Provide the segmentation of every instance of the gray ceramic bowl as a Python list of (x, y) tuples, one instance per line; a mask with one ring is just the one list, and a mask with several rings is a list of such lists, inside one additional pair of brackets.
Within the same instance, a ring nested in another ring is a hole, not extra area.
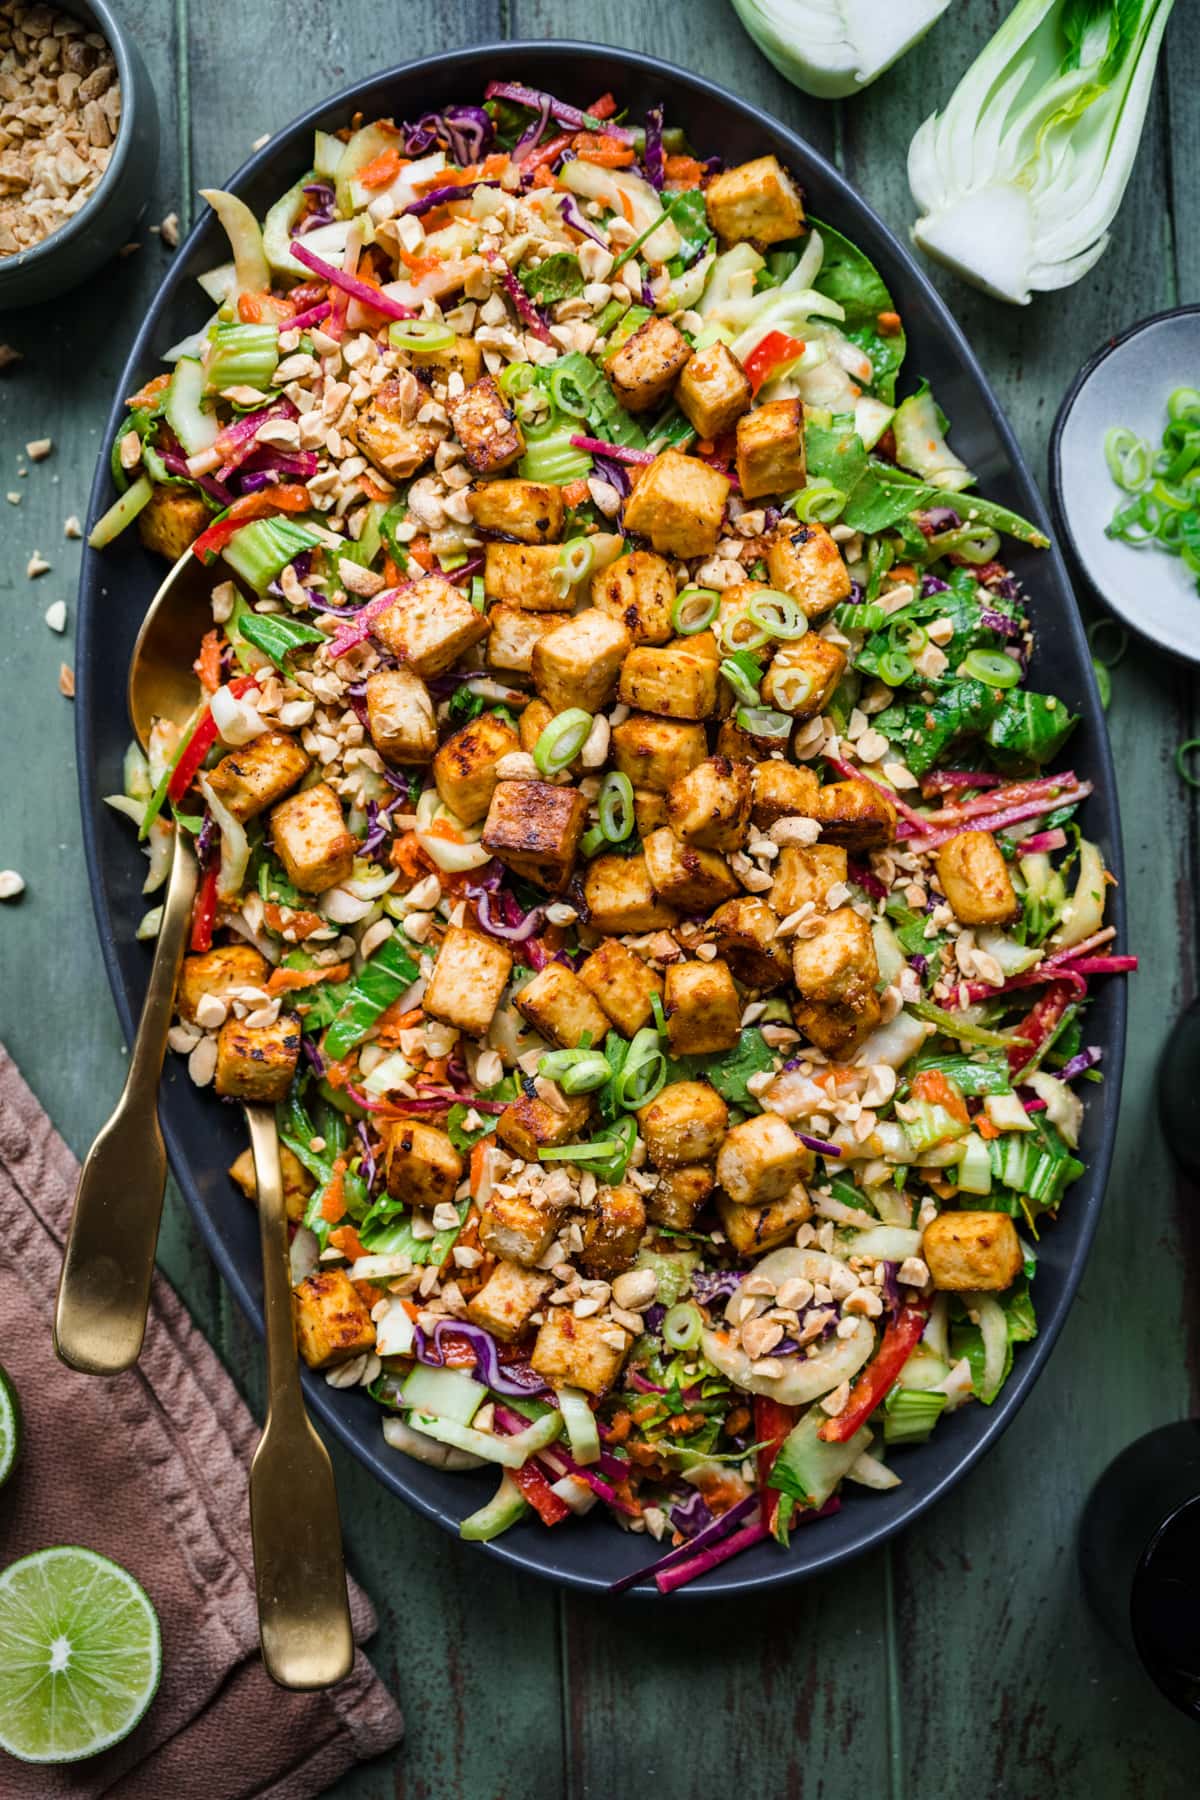
[(8, 311), (56, 297), (77, 286), (124, 244), (147, 201), (156, 169), (159, 134), (158, 114), (153, 84), (132, 38), (105, 0), (54, 0), (55, 6), (99, 30), (114, 52), (122, 95), (121, 123), (109, 165), (89, 200), (68, 223), (29, 250), (0, 260), (0, 311)]

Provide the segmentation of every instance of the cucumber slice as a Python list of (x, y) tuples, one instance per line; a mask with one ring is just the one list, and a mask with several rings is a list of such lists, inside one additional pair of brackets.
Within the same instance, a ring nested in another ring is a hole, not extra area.
[(164, 415), (187, 454), (191, 456), (211, 447), (219, 437), (220, 425), (215, 413), (204, 407), (205, 375), (199, 359), (181, 356), (177, 362), (163, 402)]
[(588, 1464), (598, 1461), (602, 1452), (597, 1423), (585, 1395), (574, 1388), (561, 1388), (558, 1392), (561, 1413), (572, 1455), (579, 1464)]
[(517, 1523), (530, 1509), (509, 1471), (505, 1469), (495, 1496), (482, 1508), (462, 1521), (459, 1530), (460, 1537), (469, 1541), (489, 1541)]
[(402, 1397), (406, 1405), (458, 1425), (468, 1426), (487, 1397), (487, 1390), (465, 1370), (431, 1367), (419, 1364), (409, 1373), (402, 1390)]

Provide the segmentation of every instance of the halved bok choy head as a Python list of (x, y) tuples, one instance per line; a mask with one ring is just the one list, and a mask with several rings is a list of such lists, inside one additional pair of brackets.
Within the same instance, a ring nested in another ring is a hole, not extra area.
[(948, 8), (951, 0), (864, 0), (732, 0), (740, 19), (763, 53), (790, 82), (811, 95), (827, 99), (850, 96), (871, 83), (922, 38)]

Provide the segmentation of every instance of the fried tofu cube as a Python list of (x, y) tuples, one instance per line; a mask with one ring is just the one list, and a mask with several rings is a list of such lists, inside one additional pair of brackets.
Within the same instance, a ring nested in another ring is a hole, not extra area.
[(847, 660), (845, 652), (839, 647), (810, 631), (799, 641), (783, 645), (768, 667), (762, 683), (762, 695), (765, 702), (775, 709), (789, 713), (800, 722), (817, 717), (825, 710), (845, 671)]
[(557, 542), (561, 537), (565, 514), (561, 488), (552, 484), (503, 478), (479, 484), (468, 497), (468, 506), (473, 520), (479, 528), (504, 534), (526, 544), (541, 545)]
[(733, 430), (738, 420), (752, 404), (752, 386), (743, 366), (725, 343), (719, 341), (701, 350), (696, 351), (680, 375), (676, 389), (676, 401), (700, 438), (714, 440)]
[(767, 246), (795, 238), (803, 228), (804, 214), (801, 192), (774, 155), (765, 155), (721, 172), (710, 181), (705, 192), (709, 220), (715, 232), (728, 243), (751, 240)]
[(805, 1165), (803, 1147), (790, 1126), (777, 1114), (765, 1112), (745, 1120), (731, 1128), (718, 1153), (716, 1167), (717, 1180), (729, 1199), (742, 1206), (765, 1206), (786, 1197), (802, 1176)]
[(502, 758), (521, 749), (518, 732), (506, 721), (487, 711), (449, 737), (437, 752), (433, 764), (434, 779), (441, 800), (463, 824), (473, 825), (486, 816), (497, 782), (496, 766)]
[(1008, 1288), (1023, 1269), (1023, 1254), (1013, 1220), (1008, 1214), (996, 1211), (941, 1212), (925, 1229), (920, 1252), (928, 1267), (935, 1287), (941, 1291), (998, 1291)]
[(482, 845), (510, 869), (550, 893), (561, 893), (569, 882), (588, 812), (588, 800), (579, 790), (539, 781), (500, 781), (494, 790), (483, 832)]
[(648, 789), (634, 789), (634, 809), (635, 827), (638, 837), (643, 839), (654, 831), (662, 828), (668, 824), (667, 800), (664, 795)]
[(559, 546), (489, 543), (485, 550), (484, 587), (488, 600), (498, 600), (527, 611), (542, 613), (571, 613), (575, 604), (575, 589), (564, 586), (561, 570)]
[(320, 1269), (307, 1277), (292, 1290), (298, 1348), (307, 1365), (315, 1369), (329, 1368), (371, 1351), (375, 1342), (375, 1327), (367, 1304), (345, 1269)]
[(385, 761), (398, 766), (418, 766), (430, 763), (437, 749), (438, 734), (433, 701), (425, 684), (411, 668), (375, 670), (366, 679), (366, 702), (369, 733), (373, 744)]
[(626, 856), (598, 855), (588, 864), (584, 879), (584, 897), (588, 912), (588, 921), (596, 931), (615, 937), (669, 927), (677, 920), (676, 910), (659, 897), (652, 886), (645, 855)]
[(770, 759), (758, 763), (753, 770), (753, 795), (752, 818), (754, 823), (765, 830), (785, 817), (817, 818), (820, 785), (814, 771), (808, 767), (796, 766), (778, 759)]
[(555, 614), (540, 614), (498, 603), (488, 614), (489, 635), (486, 654), (489, 665), (500, 672), (531, 673), (533, 650), (538, 641), (559, 623)]
[(736, 463), (738, 478), (743, 498), (749, 499), (791, 491), (805, 484), (804, 416), (802, 403), (797, 399), (780, 399), (765, 403), (740, 418), (737, 425)]
[(710, 925), (715, 934), (718, 951), (738, 981), (756, 990), (767, 991), (779, 986), (790, 975), (790, 960), (785, 942), (777, 938), (779, 919), (766, 900), (753, 896), (742, 896), (725, 903), (711, 915)]
[(514, 1155), (526, 1161), (537, 1162), (539, 1150), (576, 1141), (588, 1121), (590, 1102), (587, 1096), (563, 1097), (562, 1109), (535, 1095), (522, 1094), (507, 1106), (497, 1121), (497, 1135), (501, 1143)]
[(439, 1204), (453, 1201), (464, 1170), (463, 1159), (444, 1130), (418, 1120), (401, 1120), (386, 1125), (384, 1135), (386, 1184), (389, 1194), (411, 1206), (430, 1211)]
[(562, 1306), (551, 1309), (539, 1331), (530, 1360), (534, 1371), (553, 1384), (574, 1386), (599, 1398), (616, 1381), (633, 1338), (611, 1320), (599, 1317), (577, 1318), (570, 1307)]
[(896, 833), (897, 809), (880, 789), (864, 779), (854, 778), (824, 785), (818, 789), (816, 812), (824, 839), (855, 851), (883, 848), (893, 841)]
[(740, 1024), (741, 1004), (728, 966), (718, 959), (711, 961), (685, 961), (668, 966), (665, 979), (665, 1008), (670, 1046), (675, 1055), (695, 1054), (706, 1055), (729, 1049), (737, 1042)]
[(779, 739), (756, 736), (745, 730), (731, 714), (720, 722), (714, 747), (716, 754), (726, 756), (732, 760), (746, 762), (752, 765), (766, 757), (779, 746)]
[(464, 383), (468, 386), (479, 378), (483, 371), (483, 348), (473, 337), (456, 336), (454, 344), (438, 349), (413, 350), (408, 352), (409, 361), (413, 370), (430, 369), (445, 377), (453, 373), (461, 375)]
[(855, 1047), (880, 1020), (881, 1010), (875, 989), (880, 976), (870, 924), (850, 907), (840, 907), (823, 918), (820, 931), (809, 938), (795, 940), (793, 948), (793, 973), (799, 999), (794, 1009), (795, 1023), (817, 1046), (831, 1055), (840, 1055)]
[(673, 1169), (711, 1161), (716, 1155), (728, 1126), (728, 1109), (724, 1100), (706, 1082), (683, 1081), (667, 1084), (657, 1097), (638, 1111), (639, 1128), (651, 1162), (659, 1169)]
[(675, 719), (698, 721), (714, 716), (718, 702), (718, 666), (712, 660), (692, 650), (676, 646), (654, 647), (646, 645), (630, 649), (621, 668), (618, 691), (620, 700), (636, 710)]
[(817, 843), (807, 847), (791, 844), (784, 845), (774, 866), (774, 879), (770, 894), (770, 905), (781, 920), (810, 902), (819, 913), (828, 911), (826, 895), (837, 884), (845, 884), (848, 872), (846, 849), (837, 845)]
[(643, 849), (651, 885), (662, 900), (687, 912), (705, 912), (737, 894), (739, 890), (738, 881), (722, 857), (717, 853), (682, 843), (668, 827), (651, 834), (644, 842)]
[(312, 762), (295, 737), (283, 731), (269, 730), (232, 750), (213, 769), (208, 778), (213, 789), (234, 817), (243, 822), (255, 817), (279, 800), (302, 779)]
[[(316, 1183), (286, 1144), (280, 1143), (279, 1150), (285, 1213), (290, 1222), (301, 1223)], [(251, 1203), (257, 1204), (257, 1179), (252, 1149), (246, 1148), (228, 1169), (231, 1177)]]
[(585, 1033), (590, 1034), (591, 1044), (597, 1046), (609, 1030), (609, 1021), (589, 989), (575, 972), (558, 962), (550, 961), (515, 996), (516, 1008), (533, 1028), (560, 1048), (576, 1048)]
[(655, 1223), (677, 1231), (690, 1231), (701, 1209), (713, 1191), (715, 1180), (713, 1170), (701, 1164), (665, 1171), (646, 1199), (647, 1216)]
[(623, 662), (632, 645), (632, 636), (623, 623), (592, 607), (564, 621), (534, 644), (531, 666), (533, 681), (538, 693), (557, 713), (575, 707), (594, 714), (612, 697)]
[(635, 789), (645, 789), (666, 795), (674, 784), (705, 759), (707, 752), (707, 738), (702, 724), (669, 721), (655, 716), (634, 714), (612, 728), (611, 739), (613, 760), (618, 771), (628, 776)]
[(622, 1036), (629, 1038), (649, 1023), (652, 1013), (652, 996), (664, 992), (661, 977), (617, 938), (605, 938), (579, 969), (578, 978)]
[(300, 1021), (294, 1013), (281, 1012), (273, 1025), (252, 1026), (242, 1019), (229, 1018), (221, 1028), (218, 1037), (214, 1089), (218, 1095), (243, 1101), (273, 1104), (286, 1099), (300, 1055), (301, 1041)]
[(553, 1277), (523, 1267), (515, 1261), (500, 1260), (485, 1283), (467, 1303), (467, 1315), (470, 1321), (488, 1331), (501, 1342), (512, 1343), (523, 1337), (533, 1315), (554, 1284)]
[(144, 546), (174, 564), (211, 522), (213, 514), (200, 496), (171, 485), (154, 485), (149, 501), (137, 516), (139, 535)]
[[(518, 732), (521, 749), (527, 753), (532, 753), (542, 733), (555, 716), (551, 708), (542, 700), (535, 699), (530, 701), (522, 711), (518, 721)], [(579, 769), (578, 758), (570, 767), (573, 773)]]
[(736, 850), (745, 842), (750, 822), (752, 798), (752, 770), (747, 763), (718, 756), (707, 758), (673, 784), (668, 795), (668, 818), (674, 834), (685, 842), (712, 850)]
[(276, 805), (271, 814), (271, 835), (277, 853), (293, 886), (303, 891), (318, 894), (346, 880), (352, 873), (357, 841), (347, 829), (339, 799), (329, 783), (320, 783)]
[(233, 992), (241, 988), (262, 989), (269, 975), (269, 965), (266, 958), (250, 944), (239, 942), (184, 957), (177, 995), (177, 1007), (182, 1017), (195, 1022), (197, 1005), (203, 996), (209, 995), (225, 1003)]
[(686, 367), (692, 352), (681, 332), (666, 317), (651, 315), (605, 361), (605, 372), (616, 398), (627, 411), (635, 414), (650, 410), (664, 401), (677, 378)]
[(724, 1233), (731, 1248), (738, 1257), (746, 1259), (783, 1245), (812, 1215), (812, 1205), (804, 1185), (798, 1182), (792, 1190), (781, 1199), (759, 1206), (742, 1206), (718, 1191), (716, 1207)]
[(634, 644), (664, 645), (672, 637), (672, 612), (676, 596), (676, 582), (670, 566), (664, 558), (647, 551), (634, 551), (617, 559), (591, 578), (591, 604), (627, 628)]
[(479, 1225), (479, 1240), (483, 1247), (499, 1257), (531, 1268), (543, 1256), (556, 1235), (557, 1215), (551, 1210), (538, 1207), (526, 1196), (493, 1192), (482, 1209)]
[(795, 598), (809, 619), (819, 617), (851, 595), (852, 582), (839, 548), (826, 527), (820, 524), (789, 524), (779, 527), (767, 551), (768, 572), (774, 586)]
[(399, 591), (394, 603), (374, 619), (371, 629), (383, 646), (425, 680), (444, 672), (488, 632), (487, 620), (454, 585), (436, 575), (428, 575)]
[(411, 397), (411, 382), (394, 380), (384, 382), (348, 429), (347, 434), (367, 458), (392, 482), (410, 478), (433, 454), (443, 434), (435, 425), (417, 423), (415, 416), (416, 405)]
[(633, 1266), (646, 1226), (647, 1219), (644, 1201), (636, 1187), (624, 1185), (600, 1187), (596, 1193), (594, 1207), (587, 1215), (583, 1226), (584, 1247), (579, 1260), (587, 1274), (594, 1278), (609, 1279)]
[(446, 405), (454, 431), (465, 453), (467, 462), (476, 473), (485, 475), (495, 473), (509, 466), (523, 455), (525, 450), (524, 436), (512, 410), (491, 375), (484, 375), (473, 383), (460, 395), (447, 400)]
[(452, 926), (443, 938), (422, 1004), (429, 1016), (481, 1038), (488, 1029), (510, 975), (513, 958), (507, 947), (477, 933)]
[(947, 901), (959, 922), (965, 925), (1002, 925), (1015, 919), (1020, 910), (1007, 864), (991, 832), (969, 829), (939, 847), (936, 854), (938, 876)]
[(655, 550), (686, 559), (714, 554), (731, 485), (727, 477), (700, 459), (671, 449), (661, 452), (639, 477), (624, 510), (625, 530), (649, 538)]

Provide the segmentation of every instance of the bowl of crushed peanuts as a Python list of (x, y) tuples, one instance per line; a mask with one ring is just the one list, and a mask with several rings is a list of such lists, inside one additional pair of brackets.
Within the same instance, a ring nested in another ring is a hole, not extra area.
[(57, 296), (82, 282), (125, 242), (146, 201), (156, 162), (158, 119), (153, 87), (138, 50), (104, 0), (63, 0), (62, 5), (30, 4), (25, 0), (0, 0), (0, 310), (9, 310)]

